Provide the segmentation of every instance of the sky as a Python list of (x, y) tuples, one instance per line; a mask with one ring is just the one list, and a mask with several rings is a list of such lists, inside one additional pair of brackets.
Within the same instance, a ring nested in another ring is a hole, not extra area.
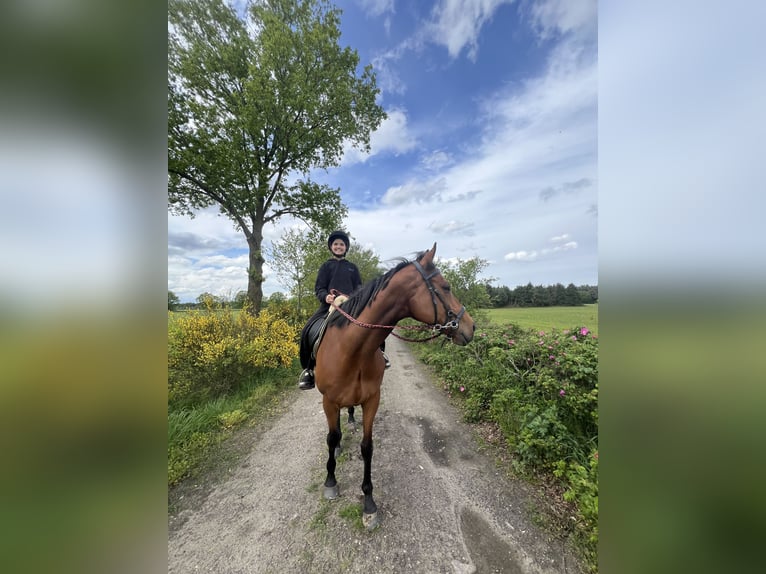
[[(312, 179), (338, 189), (349, 213), (344, 223), (354, 243), (375, 252), (386, 269), (399, 257), (408, 257), (437, 243), (437, 257), (450, 260), (480, 257), (489, 263), (482, 276), (497, 285), (598, 284), (597, 203), (597, 13), (595, 0), (528, 2), (493, 0), (448, 0), (409, 2), (390, 0), (348, 0), (335, 3), (342, 9), (340, 44), (358, 50), (361, 65), (372, 63), (380, 90), (379, 103), (389, 116), (372, 135), (370, 154), (348, 147), (339, 167), (312, 173)], [(168, 288), (183, 301), (194, 301), (202, 292), (231, 297), (247, 287), (247, 246), (243, 235), (213, 206), (193, 218), (168, 215)], [(303, 225), (287, 219), (265, 230), (265, 247), (278, 240), (285, 227)], [(286, 290), (266, 263), (264, 294)]]
[[(644, 1), (600, 2), (596, 19), (594, 3), (550, 3), (464, 4), (453, 10), (420, 1), (374, 5), (343, 1), (343, 41), (359, 51), (362, 63), (375, 63), (388, 120), (374, 136), (372, 155), (364, 158), (350, 151), (341, 167), (312, 176), (337, 186), (351, 211), (346, 223), (355, 241), (374, 249), (382, 260), (413, 254), (438, 242), (438, 255), (447, 258), (480, 256), (491, 263), (484, 274), (500, 285), (598, 282), (601, 305), (627, 285), (652, 284), (690, 289), (727, 283), (722, 293), (737, 287), (765, 293), (763, 215), (766, 211), (763, 134), (766, 130), (766, 76), (763, 72), (765, 3), (743, 0), (716, 3)], [(88, 64), (95, 55), (110, 52), (134, 62), (134, 37), (114, 14), (80, 13), (63, 21), (56, 12), (30, 11), (5, 39), (18, 44), (19, 75), (7, 77), (0, 94), (0, 309), (43, 310), (101, 306), (113, 310), (115, 301), (161, 298), (164, 286), (190, 301), (204, 291), (232, 295), (246, 286), (244, 238), (213, 209), (192, 219), (167, 216), (165, 9), (154, 14), (157, 54), (140, 61), (148, 67), (120, 72), (125, 84), (104, 83), (101, 60)], [(86, 65), (76, 68), (95, 71), (91, 82), (61, 70), (61, 62), (29, 46), (45, 43), (54, 25), (67, 32), (64, 45), (79, 49)], [(140, 139), (106, 108), (91, 105), (93, 94), (154, 126)], [(271, 272), (264, 286), (267, 293), (283, 289)], [(267, 242), (278, 239), (283, 228), (267, 228)], [(93, 35), (83, 35), (80, 22), (92, 23)], [(461, 13), (460, 25), (446, 23), (452, 13)]]

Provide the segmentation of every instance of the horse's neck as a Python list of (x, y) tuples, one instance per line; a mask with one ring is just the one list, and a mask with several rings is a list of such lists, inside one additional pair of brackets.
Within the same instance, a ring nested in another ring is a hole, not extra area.
[(379, 327), (372, 327), (367, 329), (363, 336), (355, 336), (355, 340), (352, 345), (359, 348), (367, 346), (375, 348), (381, 344), (386, 337), (390, 334), (390, 330), (382, 329), (379, 326), (388, 326), (393, 327), (401, 320), (409, 316), (403, 295), (397, 293), (393, 290), (387, 293), (388, 297), (384, 300), (379, 298), (361, 312), (358, 318), (358, 322), (367, 325), (374, 325)]

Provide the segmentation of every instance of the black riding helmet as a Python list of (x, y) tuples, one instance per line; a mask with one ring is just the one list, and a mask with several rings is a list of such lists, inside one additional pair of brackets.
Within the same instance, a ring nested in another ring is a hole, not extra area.
[(346, 253), (348, 252), (350, 245), (350, 241), (349, 237), (345, 232), (340, 230), (336, 230), (331, 233), (327, 240), (328, 249), (332, 252), (331, 246), (333, 242), (337, 239), (341, 239), (345, 243), (346, 247)]

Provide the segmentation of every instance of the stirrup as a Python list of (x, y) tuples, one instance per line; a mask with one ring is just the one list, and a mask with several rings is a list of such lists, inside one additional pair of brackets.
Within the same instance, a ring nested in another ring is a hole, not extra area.
[(304, 369), (299, 378), (298, 384), (299, 388), (305, 390), (309, 389), (314, 388), (315, 384), (313, 371), (310, 369)]

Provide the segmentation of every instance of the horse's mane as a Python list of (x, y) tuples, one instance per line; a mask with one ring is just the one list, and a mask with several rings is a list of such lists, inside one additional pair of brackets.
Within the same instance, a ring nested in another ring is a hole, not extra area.
[[(426, 252), (422, 251), (417, 254), (413, 260), (408, 260), (404, 258), (398, 258), (399, 263), (394, 267), (382, 274), (362, 285), (353, 292), (346, 301), (341, 304), (340, 308), (353, 317), (358, 318), (362, 311), (374, 301), (378, 293), (386, 288), (394, 275), (403, 268), (412, 263), (421, 259)], [(341, 327), (349, 324), (349, 319), (340, 312), (333, 313), (328, 321), (328, 326), (336, 326)]]

